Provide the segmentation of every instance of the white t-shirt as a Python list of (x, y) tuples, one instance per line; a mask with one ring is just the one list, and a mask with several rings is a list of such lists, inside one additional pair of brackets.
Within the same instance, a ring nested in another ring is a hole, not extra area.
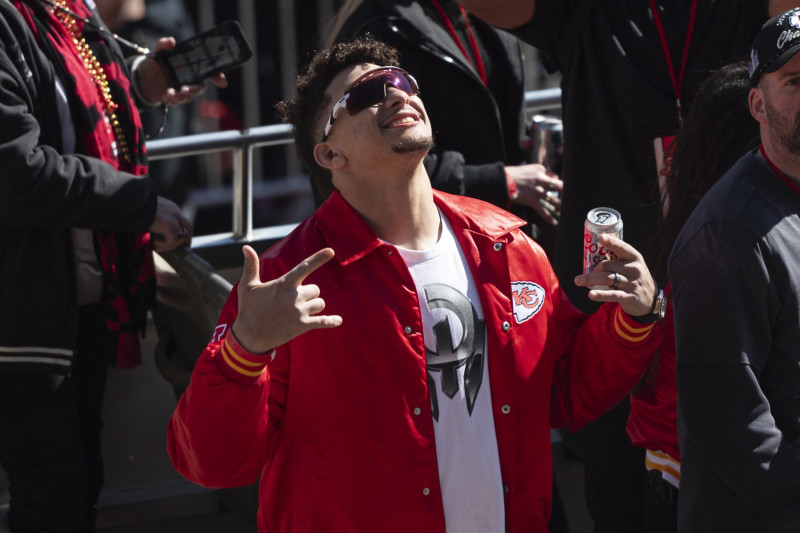
[(437, 244), (431, 249), (420, 251), (397, 248), (409, 268), (419, 296), (427, 355), (428, 381), (434, 415), (434, 430), (447, 533), (503, 533), (505, 520), (501, 472), (491, 404), (485, 325), (482, 308), (474, 281), (463, 254), (446, 219), (442, 216), (442, 234)]

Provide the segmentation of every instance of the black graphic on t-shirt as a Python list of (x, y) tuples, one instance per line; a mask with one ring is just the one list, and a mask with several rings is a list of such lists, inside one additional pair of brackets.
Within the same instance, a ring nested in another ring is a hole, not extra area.
[(485, 361), (485, 320), (479, 319), (475, 309), (465, 295), (452, 287), (442, 284), (431, 284), (424, 287), (425, 295), (429, 309), (447, 309), (455, 315), (461, 324), (463, 333), (460, 341), (455, 347), (453, 343), (449, 315), (437, 323), (433, 328), (436, 346), (436, 352), (426, 348), (427, 358), (428, 380), (434, 419), (438, 421), (439, 411), (438, 393), (431, 372), (441, 372), (442, 392), (451, 399), (456, 395), (460, 388), (457, 369), (465, 365), (464, 386), (468, 413), (471, 416), (482, 381)]

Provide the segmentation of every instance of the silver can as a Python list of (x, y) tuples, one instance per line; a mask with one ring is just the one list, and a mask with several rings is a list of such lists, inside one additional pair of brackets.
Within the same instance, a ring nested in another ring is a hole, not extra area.
[[(616, 259), (616, 255), (607, 248), (599, 243), (599, 235), (608, 233), (622, 240), (623, 236), (623, 222), (619, 212), (611, 208), (601, 207), (589, 210), (584, 226), (584, 275), (592, 272), (601, 261), (608, 259)], [(609, 288), (606, 286), (593, 286), (600, 289)]]
[[(536, 114), (532, 118), (530, 124), (530, 135), (522, 145), (526, 153), (526, 163), (537, 163), (543, 165), (547, 171), (552, 172), (557, 175), (561, 174), (563, 155), (563, 145), (564, 141), (562, 120), (557, 117)], [(539, 198), (539, 203), (557, 219), (560, 215), (560, 210), (551, 203), (551, 197), (558, 197), (559, 193), (555, 191), (548, 191), (546, 198)]]
[(563, 154), (563, 124), (560, 118), (542, 115), (533, 115), (530, 125), (530, 140), (528, 157), (526, 158), (528, 163), (540, 163), (548, 170), (557, 174), (561, 173)]

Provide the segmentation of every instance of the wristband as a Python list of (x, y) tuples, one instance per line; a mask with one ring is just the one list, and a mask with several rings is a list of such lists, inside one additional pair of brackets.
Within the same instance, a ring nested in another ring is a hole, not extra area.
[(508, 191), (508, 200), (506, 210), (510, 211), (512, 209), (514, 201), (518, 198), (519, 194), (518, 188), (516, 183), (506, 170), (505, 174), (506, 176), (506, 180)]
[(515, 200), (518, 198), (519, 194), (518, 188), (516, 183), (512, 177), (511, 177), (507, 171), (505, 171), (508, 190), (508, 197), (510, 202)]

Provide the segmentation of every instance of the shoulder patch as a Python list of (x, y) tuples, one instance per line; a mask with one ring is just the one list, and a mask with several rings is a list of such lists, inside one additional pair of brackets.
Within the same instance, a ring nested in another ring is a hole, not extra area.
[(519, 324), (528, 320), (538, 313), (544, 303), (545, 295), (544, 289), (538, 284), (528, 281), (516, 281), (511, 283), (513, 302), (513, 312), (517, 323)]
[(228, 324), (221, 324), (216, 326), (213, 334), (211, 340), (210, 338), (209, 344), (211, 344), (222, 341), (225, 336), (227, 329)]

